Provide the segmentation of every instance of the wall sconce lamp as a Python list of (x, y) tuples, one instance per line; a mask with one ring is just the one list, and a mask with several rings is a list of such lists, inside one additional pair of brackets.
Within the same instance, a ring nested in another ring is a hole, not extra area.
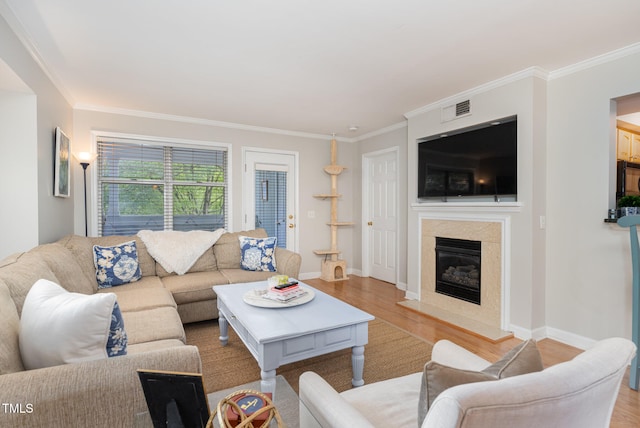
[(84, 184), (84, 202), (85, 224), (85, 236), (88, 236), (88, 224), (87, 201), (87, 190), (86, 171), (88, 166), (97, 158), (97, 154), (89, 152), (78, 152), (73, 155), (83, 168)]

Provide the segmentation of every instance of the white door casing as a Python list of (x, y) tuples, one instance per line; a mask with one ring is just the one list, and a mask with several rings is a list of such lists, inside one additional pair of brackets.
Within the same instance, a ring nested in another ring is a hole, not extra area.
[(398, 273), (398, 231), (398, 153), (397, 148), (364, 154), (363, 157), (363, 255), (363, 274), (392, 283), (397, 283)]

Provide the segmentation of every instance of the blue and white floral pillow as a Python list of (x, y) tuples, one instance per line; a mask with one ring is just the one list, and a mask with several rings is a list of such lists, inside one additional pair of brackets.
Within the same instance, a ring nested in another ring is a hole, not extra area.
[(141, 277), (141, 272), (139, 264), (135, 239), (112, 247), (105, 247), (94, 245), (93, 249), (94, 255), (94, 264), (96, 268), (96, 277), (98, 284), (98, 288), (107, 288), (128, 283), (138, 281)]
[(277, 237), (261, 238), (255, 238), (244, 236), (239, 236), (241, 252), (241, 265), (242, 269), (252, 271), (265, 271), (276, 272), (275, 248), (277, 241)]
[(114, 304), (113, 310), (111, 316), (111, 320), (109, 334), (106, 347), (108, 357), (112, 357), (126, 355), (127, 353), (128, 338), (124, 326), (124, 321), (117, 300)]

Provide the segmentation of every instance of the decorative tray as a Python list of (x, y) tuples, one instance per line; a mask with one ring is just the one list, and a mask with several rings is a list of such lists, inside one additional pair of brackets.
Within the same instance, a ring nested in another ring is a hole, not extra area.
[(307, 303), (315, 297), (314, 291), (310, 288), (302, 287), (306, 294), (286, 302), (280, 302), (265, 298), (261, 295), (256, 294), (254, 290), (247, 291), (243, 296), (243, 301), (248, 304), (253, 306), (265, 308), (281, 308), (297, 306)]

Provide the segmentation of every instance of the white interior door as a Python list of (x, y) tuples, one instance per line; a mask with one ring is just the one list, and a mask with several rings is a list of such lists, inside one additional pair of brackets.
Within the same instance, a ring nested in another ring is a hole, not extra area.
[(278, 246), (297, 252), (298, 241), (297, 232), (297, 175), (296, 171), (297, 157), (296, 153), (264, 151), (257, 149), (246, 149), (244, 153), (243, 194), (243, 230), (248, 230), (260, 227), (265, 229), (268, 235), (278, 237)]
[(364, 155), (363, 166), (363, 219), (364, 226), (363, 237), (363, 270), (365, 275), (393, 283), (397, 283), (397, 268), (398, 192), (398, 157), (397, 150), (389, 150)]

